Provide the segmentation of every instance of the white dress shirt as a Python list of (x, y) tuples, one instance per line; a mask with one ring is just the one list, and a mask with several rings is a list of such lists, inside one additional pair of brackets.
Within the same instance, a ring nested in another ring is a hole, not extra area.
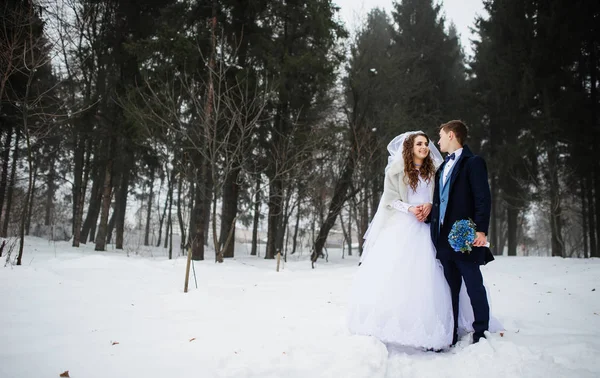
[(453, 160), (448, 160), (444, 168), (443, 175), (443, 184), (445, 185), (453, 166), (459, 158), (463, 152), (463, 148), (461, 148), (454, 151), (455, 157)]

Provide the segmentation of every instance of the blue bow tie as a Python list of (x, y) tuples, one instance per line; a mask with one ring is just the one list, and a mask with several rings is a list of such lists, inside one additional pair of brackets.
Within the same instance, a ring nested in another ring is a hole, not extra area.
[(456, 156), (455, 157), (455, 153), (453, 153), (449, 155), (445, 158), (445, 160), (446, 164), (449, 160), (454, 160)]

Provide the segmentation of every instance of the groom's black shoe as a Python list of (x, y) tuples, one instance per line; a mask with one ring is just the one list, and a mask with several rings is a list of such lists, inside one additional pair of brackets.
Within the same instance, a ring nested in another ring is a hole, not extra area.
[(474, 344), (479, 342), (481, 338), (486, 338), (485, 334), (482, 332), (475, 332), (473, 335), (473, 344)]
[(445, 350), (443, 349), (437, 349), (433, 348), (429, 348), (425, 350), (428, 352), (442, 353)]

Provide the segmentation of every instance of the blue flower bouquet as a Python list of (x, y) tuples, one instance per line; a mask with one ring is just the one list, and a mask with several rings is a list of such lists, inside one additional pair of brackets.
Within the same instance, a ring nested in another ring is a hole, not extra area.
[[(468, 253), (472, 250), (473, 243), (476, 238), (476, 224), (470, 219), (466, 220), (459, 220), (454, 223), (448, 238), (449, 243), (453, 250), (457, 252)], [(485, 245), (489, 248), (489, 242)]]

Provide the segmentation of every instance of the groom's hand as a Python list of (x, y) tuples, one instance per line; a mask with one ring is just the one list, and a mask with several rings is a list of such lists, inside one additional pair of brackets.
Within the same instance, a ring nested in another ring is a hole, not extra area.
[(477, 247), (481, 247), (486, 245), (487, 243), (487, 238), (485, 233), (481, 232), (476, 232), (476, 238), (473, 243), (473, 246)]

